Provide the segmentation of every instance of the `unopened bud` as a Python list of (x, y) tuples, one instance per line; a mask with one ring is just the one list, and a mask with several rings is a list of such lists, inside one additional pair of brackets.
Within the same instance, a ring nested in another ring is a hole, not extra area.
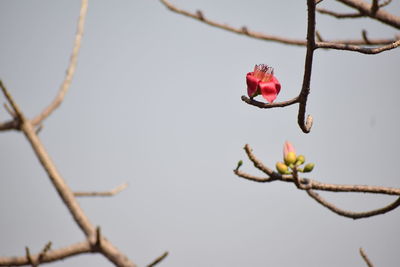
[(314, 163), (310, 163), (306, 164), (303, 170), (303, 172), (311, 172), (313, 169), (315, 165)]
[(296, 164), (297, 166), (301, 165), (305, 162), (305, 158), (304, 155), (299, 155), (298, 157), (297, 155)]
[(291, 165), (295, 163), (296, 161), (296, 156), (295, 152), (289, 152), (285, 155), (284, 160), (287, 165)]
[(239, 160), (237, 164), (236, 170), (237, 170), (243, 165), (243, 161), (241, 160)]
[(287, 174), (288, 172), (288, 166), (285, 164), (281, 162), (277, 162), (276, 164), (276, 168), (280, 174)]

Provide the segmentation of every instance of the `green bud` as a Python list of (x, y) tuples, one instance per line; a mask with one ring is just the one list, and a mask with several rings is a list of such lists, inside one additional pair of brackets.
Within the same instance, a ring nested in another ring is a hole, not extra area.
[(287, 174), (288, 172), (288, 166), (285, 164), (281, 162), (277, 162), (276, 164), (276, 168), (279, 173), (282, 174)]
[(237, 164), (236, 170), (237, 170), (243, 165), (243, 161), (241, 160), (239, 160)]
[(289, 152), (285, 155), (284, 160), (286, 164), (287, 165), (294, 164), (296, 161), (296, 156), (295, 152)]
[(301, 155), (297, 156), (296, 162), (296, 166), (302, 165), (305, 161), (305, 159), (304, 155)]
[(313, 169), (315, 165), (314, 163), (310, 163), (306, 164), (303, 170), (303, 172), (311, 172)]

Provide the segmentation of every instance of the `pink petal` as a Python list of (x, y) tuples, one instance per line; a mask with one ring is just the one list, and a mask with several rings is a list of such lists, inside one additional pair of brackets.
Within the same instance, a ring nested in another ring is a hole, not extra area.
[(279, 93), (281, 88), (281, 84), (280, 83), (276, 78), (275, 76), (272, 76), (272, 80), (271, 81), (275, 83), (276, 88), (277, 92), (278, 95)]
[(286, 141), (284, 145), (283, 153), (284, 159), (289, 152), (292, 152), (296, 153), (294, 146), (288, 141)]
[(257, 92), (258, 86), (258, 85), (260, 81), (258, 78), (254, 77), (253, 72), (251, 72), (246, 75), (247, 90), (249, 98), (250, 97), (254, 97)]
[(259, 85), (262, 96), (270, 103), (272, 103), (276, 98), (278, 93), (277, 88), (275, 83), (271, 81), (267, 82), (260, 82)]

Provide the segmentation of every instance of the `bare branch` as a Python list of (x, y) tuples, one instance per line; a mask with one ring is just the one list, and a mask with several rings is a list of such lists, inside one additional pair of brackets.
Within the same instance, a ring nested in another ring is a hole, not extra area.
[(245, 151), (248, 157), (253, 163), (255, 167), (266, 174), (270, 177), (274, 179), (275, 179), (281, 176), (277, 173), (263, 164), (252, 152), (252, 149), (247, 143), (244, 148)]
[(364, 212), (356, 212), (340, 209), (331, 203), (327, 201), (323, 198), (317, 193), (311, 190), (306, 190), (309, 196), (328, 209), (337, 214), (342, 216), (354, 219), (358, 219), (370, 217), (386, 213), (400, 206), (400, 197), (398, 198), (392, 203), (382, 208)]
[(88, 4), (88, 0), (82, 0), (82, 1), (76, 34), (75, 37), (74, 46), (71, 54), (70, 59), (69, 65), (67, 69), (65, 78), (59, 89), (58, 93), (50, 105), (45, 108), (40, 114), (33, 119), (33, 124), (36, 125), (40, 124), (43, 120), (47, 118), (55, 109), (59, 107), (63, 100), (69, 88), (72, 81), (73, 76), (75, 72), (79, 52), (84, 29), (84, 25), (87, 12)]
[(280, 107), (284, 107), (292, 105), (296, 103), (298, 103), (299, 97), (296, 97), (287, 101), (271, 103), (267, 103), (261, 102), (258, 101), (243, 95), (241, 98), (241, 100), (247, 103), (247, 104), (255, 106), (260, 108), (265, 109)]
[(161, 256), (158, 257), (152, 262), (148, 265), (146, 266), (148, 267), (152, 267), (156, 265), (162, 261), (168, 256), (169, 252), (168, 251), (164, 252)]
[(384, 46), (373, 48), (368, 48), (359, 46), (343, 44), (339, 44), (326, 42), (320, 42), (316, 44), (317, 49), (318, 48), (326, 48), (333, 49), (350, 51), (363, 53), (364, 54), (376, 54), (396, 48), (400, 45), (400, 40), (396, 40), (396, 41), (390, 44)]
[(44, 250), (40, 253), (33, 255), (29, 253), (31, 261), (29, 260), (27, 256), (13, 257), (0, 257), (0, 266), (20, 266), (24, 265), (44, 263), (53, 262), (58, 260), (62, 260), (69, 257), (85, 253), (93, 252), (92, 251), (91, 245), (86, 241), (78, 243), (60, 249), (54, 250), (48, 250), (43, 254)]
[(375, 12), (372, 11), (374, 11), (371, 4), (369, 4), (361, 0), (336, 0), (348, 6), (358, 10), (358, 11), (366, 16), (370, 17), (395, 28), (400, 29), (400, 17), (393, 15), (382, 9), (380, 9)]
[(312, 68), (314, 50), (316, 49), (315, 38), (315, 1), (309, 0), (307, 2), (308, 9), (307, 40), (307, 49), (305, 63), (303, 82), (301, 91), (299, 97), (299, 102), (298, 123), (300, 127), (304, 133), (309, 133), (311, 129), (313, 122), (311, 115), (308, 115), (306, 120), (305, 115), (308, 95), (310, 91), (310, 84)]
[(368, 267), (372, 267), (374, 266), (368, 257), (363, 248), (360, 248), (359, 251), (361, 256), (367, 265)]
[(192, 13), (182, 9), (178, 8), (168, 1), (166, 0), (160, 0), (162, 4), (163, 4), (170, 10), (176, 13), (198, 20), (211, 26), (226, 30), (232, 32), (243, 35), (246, 35), (253, 38), (258, 39), (272, 41), (286, 44), (304, 46), (306, 42), (302, 40), (292, 39), (271, 35), (256, 32), (248, 30), (246, 27), (241, 28), (237, 28), (224, 24), (205, 18), (203, 13), (198, 11), (196, 13)]
[[(65, 205), (68, 209), (74, 220), (86, 236), (91, 245), (96, 243), (96, 229), (85, 214), (79, 205), (72, 191), (65, 182), (37, 135), (32, 122), (26, 119), (26, 118), (15, 102), (3, 83), (0, 82), (0, 86), (3, 92), (18, 118), (17, 118), (20, 122), (20, 127), (26, 138), (27, 138), (40, 162)], [(101, 244), (102, 244), (100, 252), (112, 262), (119, 266), (128, 266), (132, 267), (137, 266), (124, 255), (110, 242), (107, 239), (103, 238)]]
[(346, 18), (358, 18), (365, 17), (365, 15), (361, 13), (340, 13), (333, 11), (321, 8), (318, 8), (316, 9), (319, 13), (327, 15), (332, 16), (339, 19)]
[[(266, 34), (250, 30), (245, 26), (238, 28), (212, 20), (205, 18), (204, 13), (200, 11), (193, 13), (179, 8), (175, 6), (167, 0), (160, 0), (160, 2), (173, 12), (183, 15), (207, 24), (214, 27), (218, 28), (238, 34), (261, 40), (276, 42), (291, 45), (302, 46), (306, 46), (307, 43), (306, 40), (300, 39), (292, 39), (279, 36), (271, 35)], [(329, 42), (336, 43), (344, 43), (346, 44), (361, 45), (366, 43), (362, 40), (333, 40)], [(390, 43), (394, 41), (394, 39), (377, 39), (372, 41), (378, 45), (386, 44)]]
[(99, 192), (74, 192), (74, 196), (77, 197), (85, 197), (102, 196), (113, 196), (119, 193), (128, 187), (128, 183), (124, 183), (109, 191)]
[(306, 191), (309, 195), (319, 203), (339, 215), (355, 219), (370, 217), (386, 213), (400, 206), (400, 197), (394, 202), (382, 208), (365, 212), (356, 212), (343, 210), (338, 208), (324, 199), (312, 190), (330, 191), (333, 192), (349, 192), (368, 193), (392, 195), (400, 196), (400, 188), (393, 188), (377, 186), (357, 185), (348, 185), (328, 184), (305, 178), (299, 178), (296, 167), (292, 169), (294, 174), (282, 175), (265, 166), (254, 154), (250, 146), (247, 143), (244, 148), (248, 157), (253, 163), (255, 167), (267, 175), (267, 177), (262, 177), (254, 176), (239, 170), (240, 164), (233, 172), (238, 176), (242, 178), (256, 182), (265, 183), (276, 181), (278, 181), (294, 183), (298, 189)]
[(256, 182), (258, 182), (262, 183), (275, 181), (278, 179), (273, 179), (270, 177), (260, 177), (248, 174), (244, 172), (239, 170), (240, 169), (237, 169), (233, 170), (236, 175), (243, 178)]

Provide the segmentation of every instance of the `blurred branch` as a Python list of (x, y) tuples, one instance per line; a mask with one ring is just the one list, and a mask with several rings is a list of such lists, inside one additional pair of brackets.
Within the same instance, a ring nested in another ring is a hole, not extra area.
[(11, 266), (34, 265), (38, 265), (42, 263), (47, 263), (65, 259), (69, 257), (85, 253), (93, 252), (90, 244), (87, 240), (83, 242), (77, 243), (60, 249), (54, 250), (50, 250), (50, 248), (43, 254), (44, 250), (38, 254), (32, 255), (30, 254), (29, 249), (26, 249), (26, 255), (17, 257), (0, 257), (0, 266)]
[(328, 202), (312, 190), (314, 190), (337, 192), (371, 193), (376, 194), (393, 195), (400, 196), (400, 189), (380, 186), (358, 185), (343, 185), (322, 183), (318, 181), (305, 178), (298, 177), (296, 172), (292, 175), (281, 175), (263, 164), (254, 154), (252, 149), (247, 143), (244, 148), (244, 149), (249, 159), (254, 165), (258, 169), (268, 176), (266, 177), (258, 177), (244, 172), (237, 168), (233, 171), (236, 175), (242, 178), (256, 182), (266, 183), (276, 181), (295, 183), (298, 189), (306, 191), (309, 195), (311, 197), (319, 203), (339, 215), (355, 219), (364, 218), (374, 216), (388, 212), (400, 206), (400, 197), (392, 203), (382, 208), (365, 212), (353, 212), (340, 209)]
[(372, 267), (374, 266), (368, 257), (363, 248), (360, 248), (359, 251), (361, 256), (367, 265), (368, 267)]
[[(12, 111), (15, 116), (14, 120), (29, 142), (38, 159), (63, 202), (72, 216), (75, 222), (86, 236), (88, 242), (75, 245), (72, 253), (65, 250), (60, 250), (57, 258), (52, 261), (71, 255), (87, 252), (96, 252), (100, 253), (117, 266), (123, 266), (132, 267), (136, 266), (109, 241), (100, 235), (100, 228), (95, 228), (79, 205), (72, 191), (65, 182), (35, 131), (35, 123), (39, 123), (45, 118), (60, 104), (69, 85), (75, 68), (79, 46), (83, 29), (83, 23), (87, 8), (88, 0), (82, 0), (81, 11), (75, 45), (71, 58), (70, 66), (68, 69), (66, 78), (61, 88), (61, 97), (59, 97), (40, 115), (38, 120), (31, 121), (27, 119), (1, 80), (0, 81), (0, 88), (11, 107)], [(19, 260), (32, 265), (36, 264), (36, 260), (30, 253), (27, 247), (27, 256)], [(44, 261), (53, 255), (51, 251), (47, 251), (41, 256)], [(7, 263), (6, 265), (16, 265), (13, 263), (18, 262), (18, 258), (12, 258), (13, 262), (12, 264)], [(0, 263), (11, 259), (9, 258), (1, 258)]]
[(373, 19), (375, 19), (383, 23), (393, 27), (397, 29), (400, 29), (400, 17), (394, 15), (384, 10), (379, 8), (379, 7), (381, 7), (376, 4), (369, 4), (361, 0), (336, 0), (354, 9), (357, 9), (360, 13)]
[(166, 252), (165, 252), (160, 256), (158, 257), (152, 262), (148, 265), (147, 266), (147, 267), (151, 267), (155, 266), (166, 258), (168, 255), (169, 254), (167, 250)]
[(119, 193), (128, 187), (128, 183), (124, 183), (109, 191), (99, 192), (74, 192), (74, 196), (77, 197), (84, 197), (101, 196), (113, 196)]
[[(26, 118), (2, 82), (0, 80), (0, 87), (17, 117), (16, 119), (20, 122), (20, 128), (31, 145), (36, 155), (62, 200), (72, 216), (74, 220), (86, 236), (88, 241), (92, 244), (97, 244), (95, 227), (91, 223), (79, 205), (73, 193), (66, 183), (57, 169), (36, 133), (32, 122), (26, 119)], [(106, 257), (117, 266), (134, 266), (136, 265), (132, 262), (116, 248), (107, 239), (103, 238), (98, 251)]]
[[(82, 38), (84, 29), (84, 25), (86, 17), (88, 5), (88, 0), (82, 0), (80, 10), (80, 14), (78, 19), (78, 23), (74, 44), (70, 58), (69, 65), (67, 69), (65, 78), (60, 87), (58, 93), (51, 103), (38, 115), (32, 120), (34, 126), (40, 125), (42, 121), (48, 117), (54, 110), (58, 108), (64, 99), (65, 95), (69, 88), (75, 71)], [(10, 130), (13, 129), (18, 130), (18, 124), (15, 120), (11, 120), (6, 122), (0, 123), (0, 131)]]
[(340, 13), (333, 11), (321, 8), (318, 8), (316, 9), (319, 13), (332, 16), (339, 19), (346, 18), (359, 18), (364, 17), (366, 16), (361, 13)]
[(67, 69), (65, 78), (60, 87), (58, 93), (52, 102), (38, 115), (33, 119), (33, 125), (37, 125), (41, 123), (45, 119), (57, 108), (58, 108), (64, 99), (65, 95), (69, 88), (76, 68), (79, 51), (81, 46), (81, 42), (83, 34), (88, 5), (88, 1), (84, 0), (86, 1), (82, 1), (76, 34), (73, 49), (71, 54), (70, 59), (69, 65)]
[(310, 197), (311, 197), (319, 203), (333, 212), (339, 215), (350, 218), (354, 219), (358, 219), (370, 217), (386, 213), (397, 208), (400, 204), (400, 198), (398, 198), (392, 203), (391, 203), (384, 207), (377, 209), (369, 211), (363, 212), (356, 212), (344, 210), (337, 207), (333, 204), (327, 201), (323, 198), (317, 193), (311, 190), (306, 190), (306, 191)]

